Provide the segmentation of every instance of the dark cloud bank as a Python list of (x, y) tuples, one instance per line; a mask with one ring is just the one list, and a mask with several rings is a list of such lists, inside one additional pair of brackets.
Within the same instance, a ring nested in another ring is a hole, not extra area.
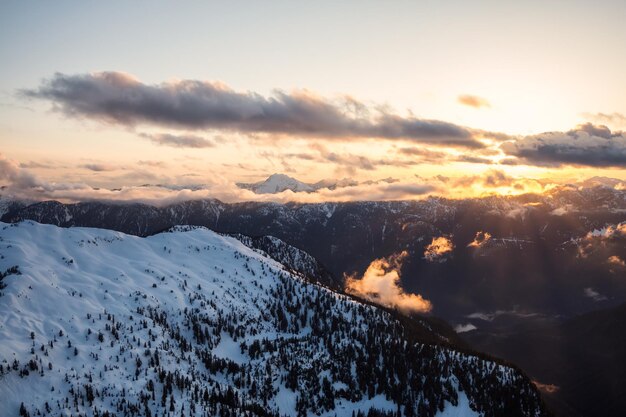
[(587, 123), (567, 132), (550, 132), (537, 135), (531, 135), (515, 141), (503, 143), (500, 148), (507, 154), (520, 159), (514, 163), (554, 166), (567, 165), (601, 167), (626, 167), (626, 137), (624, 132), (613, 132), (605, 126), (598, 126)]
[(374, 110), (355, 100), (348, 98), (338, 103), (304, 92), (287, 93), (279, 90), (270, 98), (251, 92), (237, 92), (219, 83), (190, 80), (154, 85), (145, 84), (123, 73), (115, 72), (103, 72), (91, 74), (75, 75), (56, 74), (36, 89), (22, 91), (26, 96), (50, 100), (57, 109), (70, 116), (85, 117), (126, 125), (149, 124), (188, 129), (220, 129), (248, 133), (266, 133), (333, 138), (364, 138), (405, 139), (428, 144), (477, 148), (484, 146), (470, 129), (446, 122), (398, 116), (381, 110)]
[[(90, 74), (68, 75), (58, 73), (35, 89), (21, 91), (26, 97), (50, 100), (56, 109), (70, 116), (87, 118), (125, 126), (148, 125), (187, 130), (224, 130), (247, 134), (269, 134), (330, 139), (356, 139), (375, 138), (410, 141), (422, 144), (467, 148), (467, 154), (457, 158), (458, 162), (491, 163), (488, 159), (472, 154), (476, 150), (484, 149), (488, 146), (478, 139), (487, 138), (501, 143), (499, 148), (507, 156), (499, 162), (508, 165), (522, 164), (548, 166), (626, 167), (626, 137), (623, 131), (612, 132), (605, 126), (598, 126), (588, 123), (567, 132), (550, 132), (522, 137), (512, 137), (504, 134), (471, 129), (447, 122), (400, 116), (378, 108), (370, 107), (349, 97), (334, 102), (305, 91), (288, 93), (276, 90), (272, 96), (265, 96), (252, 92), (236, 92), (222, 83), (188, 80), (157, 84), (146, 84), (122, 72), (100, 72)], [(157, 144), (178, 147), (206, 148), (216, 145), (213, 141), (192, 135), (156, 134), (139, 134)], [(465, 105), (483, 106), (488, 104), (485, 100), (474, 96), (460, 96)]]
[(206, 148), (216, 146), (213, 142), (207, 139), (201, 137), (190, 135), (178, 135), (163, 133), (155, 134), (139, 133), (140, 136), (151, 141), (156, 144), (166, 146), (185, 148)]

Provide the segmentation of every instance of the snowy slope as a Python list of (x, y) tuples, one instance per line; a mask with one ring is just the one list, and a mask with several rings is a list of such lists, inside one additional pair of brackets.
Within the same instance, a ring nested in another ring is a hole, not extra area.
[(8, 225), (0, 222), (0, 321), (0, 416), (17, 415), (23, 402), (23, 415), (160, 415), (351, 415), (354, 410), (368, 411), (372, 407), (391, 412), (410, 409), (424, 415), (455, 416), (494, 415), (505, 410), (517, 410), (522, 415), (542, 415), (545, 411), (531, 382), (516, 370), (446, 348), (417, 344), (389, 314), (309, 283), (284, 270), (283, 266), (237, 241), (202, 228), (181, 229), (144, 238), (98, 229), (76, 228), (66, 229), (29, 222)]

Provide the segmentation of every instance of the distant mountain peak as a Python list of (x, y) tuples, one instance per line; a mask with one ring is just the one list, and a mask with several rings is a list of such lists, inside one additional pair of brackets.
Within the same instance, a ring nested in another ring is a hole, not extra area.
[(367, 180), (361, 181), (350, 178), (335, 179), (331, 178), (323, 179), (313, 183), (306, 183), (285, 174), (279, 173), (274, 173), (264, 180), (253, 183), (236, 183), (239, 188), (250, 190), (257, 194), (276, 194), (288, 190), (295, 192), (314, 192), (323, 189), (334, 190), (340, 188), (351, 187), (361, 185), (369, 185), (381, 183), (391, 183), (399, 181), (393, 178), (387, 178), (376, 180)]
[(252, 183), (237, 183), (237, 186), (244, 189), (248, 189), (257, 194), (274, 194), (289, 190), (296, 192), (311, 192), (316, 190), (313, 185), (302, 182), (285, 174), (275, 173), (263, 181)]

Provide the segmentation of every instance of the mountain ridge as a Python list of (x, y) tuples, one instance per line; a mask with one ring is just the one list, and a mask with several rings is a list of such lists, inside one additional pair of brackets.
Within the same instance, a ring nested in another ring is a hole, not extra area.
[[(478, 199), (453, 200), (434, 198), (419, 201), (288, 204), (251, 202), (227, 204), (216, 200), (196, 200), (159, 207), (140, 204), (117, 204), (94, 202), (68, 204), (45, 202), (17, 207), (0, 218), (9, 223), (27, 219), (63, 226), (88, 226), (112, 229), (141, 236), (153, 234), (179, 224), (201, 225), (221, 233), (246, 235), (256, 239), (273, 236), (313, 256), (339, 281), (346, 275), (362, 274), (374, 260), (407, 250), (408, 256), (402, 268), (401, 286), (408, 292), (420, 293), (433, 302), (435, 314), (458, 325), (466, 324), (468, 315), (517, 309), (523, 312), (568, 315), (608, 306), (626, 296), (626, 287), (613, 277), (619, 272), (619, 260), (626, 258), (618, 243), (608, 241), (586, 242), (587, 233), (626, 221), (626, 191), (599, 187), (584, 189), (564, 187), (543, 195), (532, 194), (504, 197), (491, 196)], [(439, 238), (448, 239), (452, 250), (431, 262), (424, 255), (429, 243)], [(590, 256), (580, 258), (579, 253), (587, 243), (592, 243)], [(471, 243), (486, 233), (491, 237), (479, 245)], [(612, 268), (607, 259), (618, 261)], [(586, 295), (599, 293), (595, 300)], [(537, 290), (545, 295), (541, 298), (536, 297)]]
[(517, 368), (440, 346), (410, 342), (404, 326), (384, 311), (312, 284), (233, 238), (221, 236), (205, 229), (190, 229), (141, 238), (101, 229), (65, 228), (28, 222), (0, 225), (0, 269), (21, 274), (7, 272), (0, 298), (0, 333), (4, 341), (0, 348), (0, 395), (11, 400), (2, 403), (2, 414), (15, 414), (20, 407), (24, 415), (57, 415), (68, 412), (104, 416), (115, 414), (140, 415), (278, 415), (346, 414), (378, 408), (378, 415), (416, 412), (423, 416), (474, 415), (549, 415), (534, 386)]

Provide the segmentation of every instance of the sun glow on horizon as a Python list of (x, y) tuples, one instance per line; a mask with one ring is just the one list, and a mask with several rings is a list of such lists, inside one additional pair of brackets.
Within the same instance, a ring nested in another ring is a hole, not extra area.
[[(357, 199), (420, 199), (432, 194), (454, 198), (543, 192), (553, 184), (573, 183), (596, 176), (626, 181), (626, 103), (626, 79), (619, 70), (626, 65), (624, 4), (612, 2), (601, 8), (569, 3), (567, 23), (562, 21), (563, 7), (547, 3), (539, 9), (520, 3), (470, 4), (455, 1), (449, 4), (323, 4), (284, 8), (273, 5), (251, 5), (243, 10), (225, 4), (216, 15), (208, 4), (195, 14), (166, 3), (153, 4), (154, 21), (169, 21), (171, 31), (146, 21), (141, 4), (124, 5), (125, 19), (118, 19), (118, 9), (104, 2), (88, 10), (44, 3), (31, 7), (16, 3), (0, 5), (0, 55), (6, 64), (0, 84), (0, 140), (5, 167), (0, 176), (2, 191), (43, 198), (142, 198), (142, 186), (164, 186), (196, 197), (199, 192), (231, 200), (351, 201)], [(326, 191), (263, 196), (243, 192), (236, 184), (262, 181), (273, 173), (283, 173), (306, 183), (340, 181), (359, 184)], [(151, 199), (172, 197), (156, 190), (149, 193)], [(109, 33), (111, 21), (116, 21), (116, 31), (103, 40), (102, 33)], [(123, 188), (123, 195), (103, 192)]]

